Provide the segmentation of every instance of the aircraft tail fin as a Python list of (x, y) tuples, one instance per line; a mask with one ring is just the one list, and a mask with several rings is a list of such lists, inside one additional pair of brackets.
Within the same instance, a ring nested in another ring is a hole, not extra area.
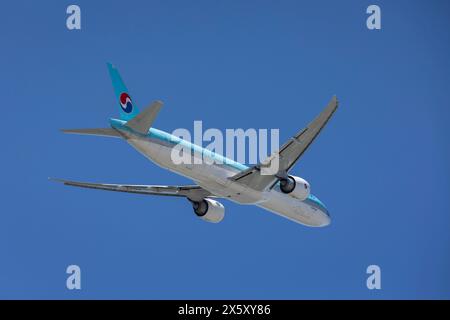
[(139, 114), (139, 109), (134, 103), (130, 95), (126, 86), (121, 77), (117, 68), (110, 63), (107, 63), (107, 65), (114, 90), (115, 95), (119, 105), (120, 119), (123, 120), (128, 121), (132, 119)]

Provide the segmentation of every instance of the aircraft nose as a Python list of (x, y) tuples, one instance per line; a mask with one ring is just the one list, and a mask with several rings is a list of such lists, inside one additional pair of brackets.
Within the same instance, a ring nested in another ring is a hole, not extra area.
[(331, 217), (327, 209), (323, 208), (317, 212), (317, 222), (320, 227), (324, 227), (330, 225), (331, 221)]
[(323, 224), (321, 225), (326, 226), (330, 225), (331, 221), (331, 218), (328, 212), (327, 212), (323, 214), (322, 222)]

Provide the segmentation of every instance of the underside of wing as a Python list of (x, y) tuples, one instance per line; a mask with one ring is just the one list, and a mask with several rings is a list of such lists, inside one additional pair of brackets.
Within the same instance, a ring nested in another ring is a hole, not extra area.
[(148, 195), (173, 196), (178, 197), (185, 197), (194, 201), (198, 201), (208, 197), (215, 197), (210, 192), (197, 185), (175, 186), (151, 185), (138, 185), (116, 184), (109, 184), (97, 183), (83, 182), (59, 179), (50, 179), (62, 183), (65, 185), (86, 188), (120, 192), (132, 193)]
[[(279, 151), (274, 153), (267, 159), (261, 163), (239, 173), (231, 178), (233, 180), (257, 190), (263, 190), (274, 185), (280, 178), (285, 178), (288, 172), (308, 148), (332, 116), (338, 107), (337, 97), (333, 97), (325, 109), (305, 128), (300, 131), (282, 146)], [(276, 168), (274, 172), (272, 168)], [(274, 161), (278, 162), (275, 165)]]
[(334, 96), (325, 109), (305, 128), (299, 132), (281, 147), (278, 153), (279, 154), (280, 170), (289, 171), (297, 161), (305, 152), (328, 122), (338, 107), (338, 103), (336, 97)]

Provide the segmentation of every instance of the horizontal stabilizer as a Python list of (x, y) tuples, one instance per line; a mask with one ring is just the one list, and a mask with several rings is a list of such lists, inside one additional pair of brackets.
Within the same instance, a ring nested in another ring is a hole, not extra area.
[(162, 101), (155, 101), (148, 107), (140, 113), (126, 123), (126, 127), (127, 126), (138, 132), (143, 134), (147, 134), (150, 128), (159, 112), (163, 105)]
[(121, 137), (120, 133), (116, 130), (112, 128), (93, 128), (89, 129), (61, 129), (62, 132), (70, 134), (90, 135), (101, 136), (114, 137), (119, 138)]

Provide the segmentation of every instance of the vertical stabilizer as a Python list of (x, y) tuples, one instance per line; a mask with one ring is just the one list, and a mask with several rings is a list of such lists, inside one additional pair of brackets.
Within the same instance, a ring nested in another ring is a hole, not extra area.
[(116, 67), (109, 63), (107, 63), (107, 68), (108, 66), (109, 73), (117, 100), (119, 105), (120, 119), (128, 121), (135, 117), (139, 113), (139, 109), (134, 103)]

